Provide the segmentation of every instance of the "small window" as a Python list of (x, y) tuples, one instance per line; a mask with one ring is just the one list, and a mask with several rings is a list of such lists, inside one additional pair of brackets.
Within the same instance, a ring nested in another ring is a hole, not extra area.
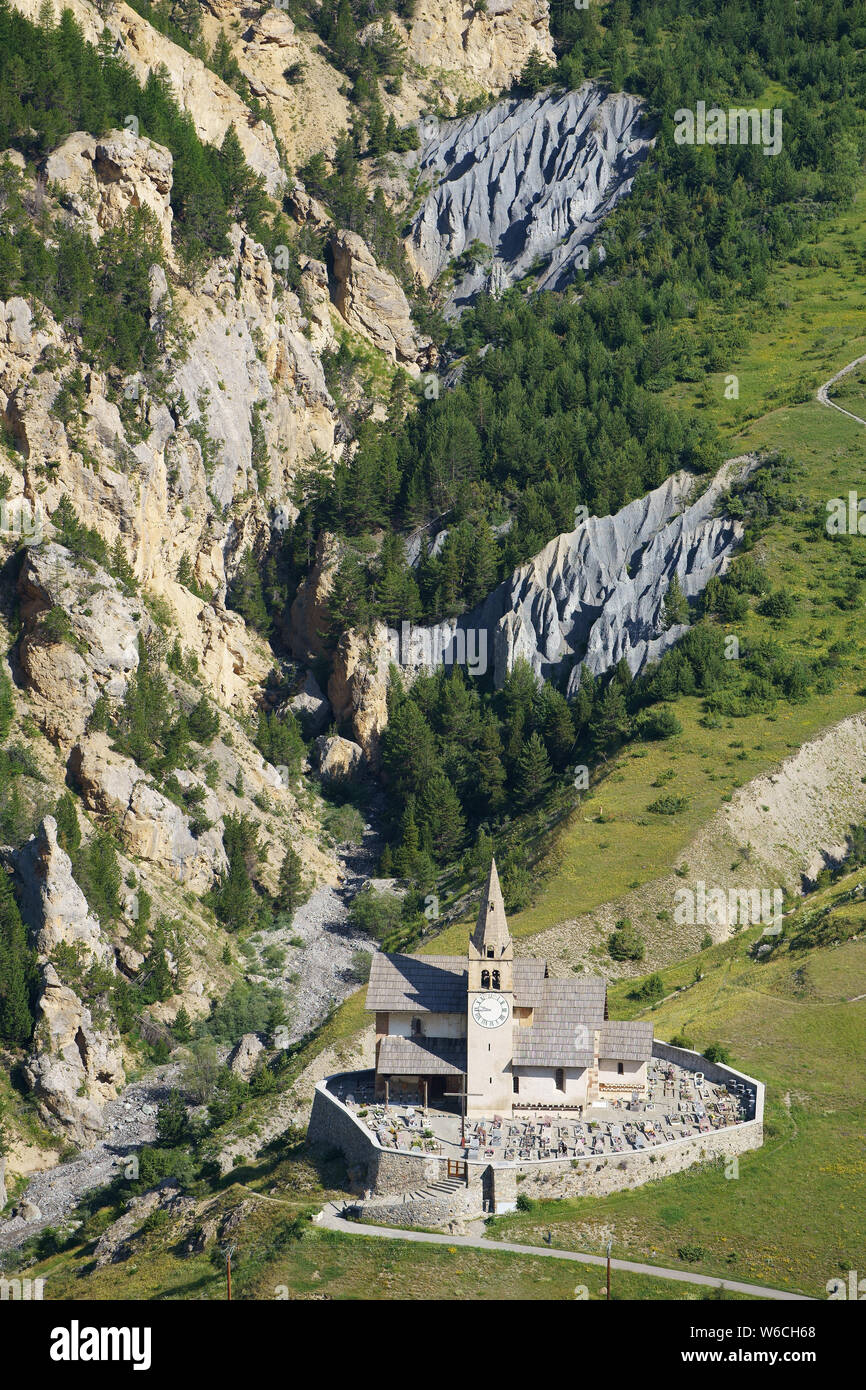
[(494, 958), (494, 948), (488, 947), (486, 952), (487, 958), (492, 959)]
[(555, 1077), (555, 1081), (556, 1089), (561, 1092), (565, 1092), (565, 1071), (562, 1067), (556, 1070)]
[(519, 1094), (519, 1076), (515, 1074), (513, 1077), (513, 1094)]
[(618, 1075), (624, 1075), (624, 1064), (621, 1062), (617, 1064), (617, 1069)]
[(411, 1033), (414, 1035), (420, 1035), (422, 1032), (422, 1024), (421, 1019), (417, 1017), (413, 1017), (411, 1021)]
[(490, 972), (487, 970), (482, 970), (481, 975), (481, 985), (482, 989), (490, 989)]
[(497, 969), (492, 972), (492, 986), (494, 990), (500, 990), (500, 973)]

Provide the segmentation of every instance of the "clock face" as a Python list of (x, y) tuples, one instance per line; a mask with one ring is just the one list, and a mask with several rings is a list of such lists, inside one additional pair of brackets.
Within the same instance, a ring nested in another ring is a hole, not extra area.
[(502, 996), (497, 994), (480, 995), (474, 999), (472, 1006), (472, 1016), (476, 1023), (482, 1028), (496, 1028), (505, 1023), (509, 1016), (509, 1002)]

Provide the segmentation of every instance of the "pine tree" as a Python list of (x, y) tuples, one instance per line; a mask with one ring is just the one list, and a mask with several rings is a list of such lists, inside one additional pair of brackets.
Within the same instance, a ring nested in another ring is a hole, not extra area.
[(689, 609), (688, 602), (683, 593), (677, 574), (674, 572), (667, 590), (664, 602), (664, 619), (667, 627), (688, 623), (689, 619)]
[(367, 114), (368, 148), (368, 154), (374, 157), (383, 155), (387, 148), (386, 130), (384, 110), (378, 94), (370, 104)]
[(560, 771), (564, 769), (572, 755), (575, 737), (571, 711), (565, 697), (553, 686), (545, 685), (543, 689), (543, 699), (541, 703), (541, 718), (544, 740), (554, 767)]
[(488, 716), (483, 723), (479, 745), (476, 757), (478, 793), (489, 812), (495, 815), (502, 809), (506, 799), (505, 791), (506, 773), (504, 764), (502, 743), (498, 726), (493, 716)]
[(627, 736), (629, 728), (629, 720), (623, 691), (612, 681), (598, 702), (591, 718), (589, 729), (590, 741), (595, 752), (605, 758), (619, 746)]
[(262, 177), (254, 173), (247, 164), (233, 123), (226, 132), (220, 147), (220, 157), (217, 166), (224, 199), (233, 219), (254, 228), (269, 204)]
[(303, 867), (301, 857), (290, 844), (286, 850), (280, 869), (277, 893), (275, 900), (280, 910), (292, 915), (304, 899), (303, 888)]
[(175, 1017), (172, 1027), (172, 1031), (178, 1042), (183, 1043), (188, 1042), (192, 1036), (191, 1021), (185, 1006), (181, 1005)]
[(80, 846), (81, 842), (81, 832), (75, 798), (71, 792), (67, 790), (59, 798), (55, 811), (55, 818), (57, 825), (57, 838), (60, 845), (71, 857)]
[(518, 800), (525, 806), (532, 806), (540, 801), (550, 784), (551, 778), (551, 765), (541, 736), (536, 731), (526, 741), (518, 759), (515, 777), (515, 789)]
[(6, 741), (14, 715), (15, 710), (11, 683), (4, 660), (0, 665), (0, 744)]
[(474, 605), (487, 596), (496, 585), (497, 559), (491, 530), (487, 522), (483, 520), (475, 526), (469, 562), (466, 597), (470, 605)]
[(27, 832), (27, 812), (16, 778), (11, 783), (6, 795), (0, 816), (0, 830), (8, 842), (15, 846), (19, 845), (25, 837)]
[(418, 796), (418, 810), (422, 825), (422, 847), (426, 852), (430, 852), (438, 863), (448, 863), (459, 853), (465, 838), (465, 821), (456, 791), (443, 773), (439, 772), (424, 785)]
[(250, 624), (260, 632), (267, 633), (271, 624), (264, 598), (259, 567), (251, 548), (247, 547), (243, 554), (238, 570), (229, 588), (228, 595), (229, 604)]
[(33, 969), (32, 954), (27, 947), (25, 931), (8, 875), (0, 867), (0, 1040), (12, 1046), (22, 1046), (30, 1037), (34, 1025), (29, 1003), (29, 987)]

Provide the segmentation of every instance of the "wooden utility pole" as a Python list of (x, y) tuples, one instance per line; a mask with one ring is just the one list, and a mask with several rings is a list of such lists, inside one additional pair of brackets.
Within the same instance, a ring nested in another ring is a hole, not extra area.
[(223, 1249), (223, 1252), (226, 1262), (227, 1294), (227, 1300), (231, 1301), (232, 1297), (231, 1280), (231, 1259), (236, 1247), (234, 1242)]
[(610, 1301), (611, 1293), (611, 1253), (612, 1241), (609, 1241), (607, 1245), (607, 1301)]

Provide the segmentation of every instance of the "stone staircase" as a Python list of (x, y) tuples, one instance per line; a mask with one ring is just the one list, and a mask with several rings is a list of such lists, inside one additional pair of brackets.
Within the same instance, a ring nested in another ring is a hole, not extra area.
[(438, 1180), (422, 1189), (405, 1192), (402, 1196), (403, 1202), (422, 1200), (444, 1201), (458, 1192), (466, 1191), (466, 1183), (459, 1179), (447, 1178)]

